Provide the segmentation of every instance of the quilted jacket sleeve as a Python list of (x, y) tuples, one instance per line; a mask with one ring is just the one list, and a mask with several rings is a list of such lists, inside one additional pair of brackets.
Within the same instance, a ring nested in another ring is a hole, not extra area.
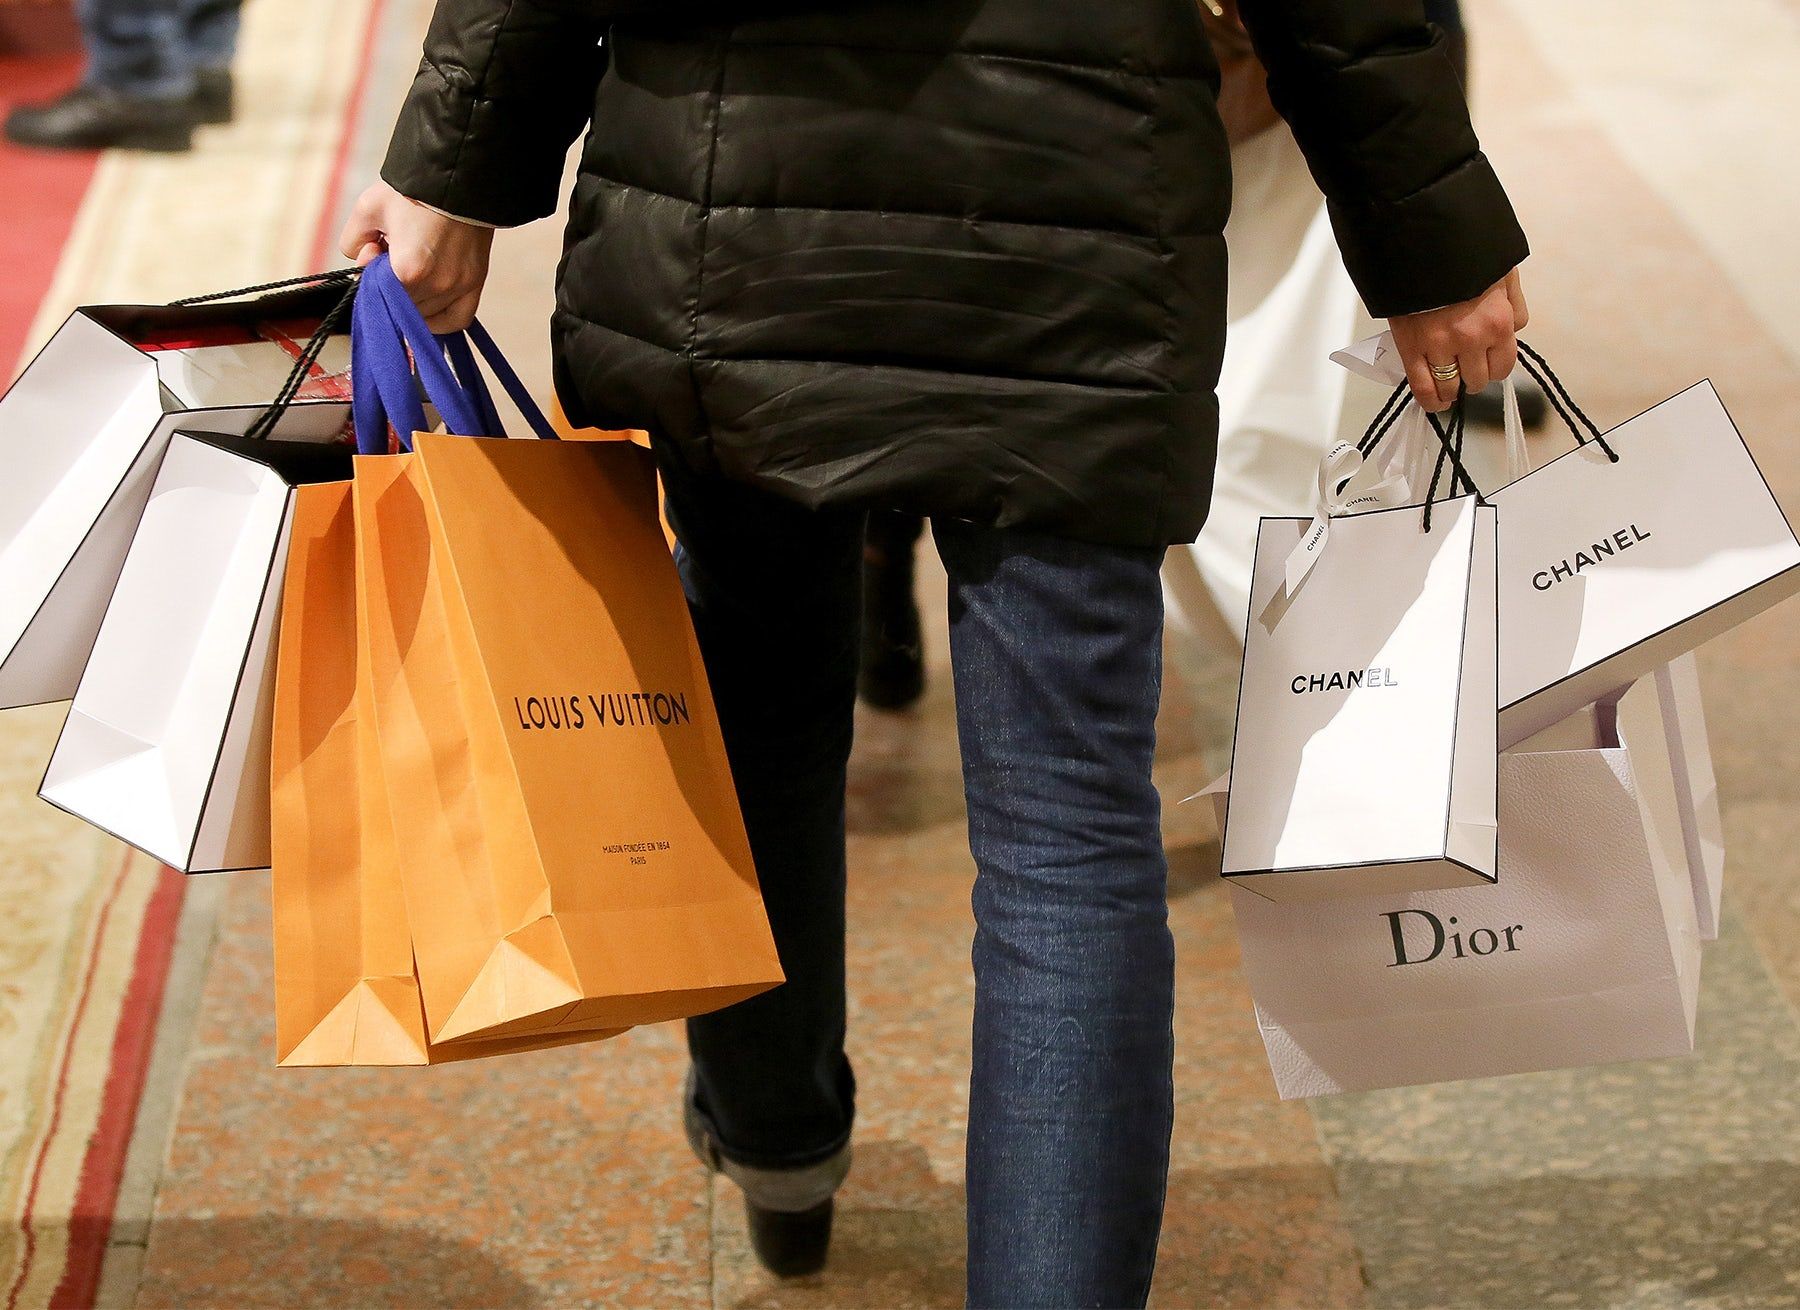
[(404, 195), (446, 213), (499, 226), (519, 225), (555, 212), (565, 151), (588, 120), (606, 57), (600, 43), (611, 9), (596, 0), (440, 0), (428, 30), (421, 67), (401, 110), (381, 175)]
[(1442, 32), (1427, 24), (1421, 0), (1241, 0), (1241, 14), (1268, 73), (1271, 98), (1292, 129), (1325, 196), (1346, 265), (1370, 312), (1379, 318), (1431, 309), (1471, 298), (1492, 286), (1529, 254), (1528, 244), (1506, 194), (1478, 144)]

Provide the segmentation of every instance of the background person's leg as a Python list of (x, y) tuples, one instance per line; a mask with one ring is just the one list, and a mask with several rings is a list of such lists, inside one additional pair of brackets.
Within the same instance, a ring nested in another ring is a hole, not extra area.
[(924, 691), (924, 662), (921, 621), (916, 596), (915, 556), (925, 521), (917, 514), (887, 510), (870, 513), (865, 533), (862, 612), (863, 616), (860, 692), (865, 703), (880, 709), (900, 709), (917, 701)]
[(844, 1051), (845, 786), (855, 698), (862, 515), (839, 512), (816, 513), (724, 479), (694, 476), (664, 451), (669, 518), (680, 540), (678, 554), (786, 983), (749, 1001), (688, 1022), (694, 1073), (693, 1109), (725, 1160), (759, 1168), (783, 1169), (829, 1162), (843, 1152), (853, 1117), (853, 1083)]
[(933, 531), (950, 577), (951, 644), (972, 848), (979, 871), (974, 894), (976, 991), (968, 1148), (969, 1305), (973, 1306), (1140, 1306), (1148, 1293), (1163, 1210), (1173, 1109), (1173, 947), (1167, 924), (1167, 868), (1151, 771), (1161, 679), (1161, 551), (1123, 551), (936, 520)]
[(196, 121), (194, 72), (185, 55), (184, 0), (80, 0), (78, 11), (88, 58), (82, 83), (68, 93), (46, 102), (18, 106), (7, 118), (3, 132), (8, 140), (36, 147), (60, 149), (122, 148), (177, 152), (190, 148)]
[(182, 0), (186, 7), (183, 52), (194, 72), (194, 93), (200, 122), (215, 124), (229, 122), (234, 114), (234, 89), (231, 68), (238, 40), (242, 0)]
[(240, 23), (242, 0), (184, 0), (185, 14), (184, 49), (192, 66), (199, 69), (215, 69), (229, 67), (235, 55)]
[(184, 52), (186, 17), (184, 0), (81, 0), (78, 10), (88, 57), (85, 84), (135, 98), (172, 101), (187, 98), (193, 91), (193, 74)]

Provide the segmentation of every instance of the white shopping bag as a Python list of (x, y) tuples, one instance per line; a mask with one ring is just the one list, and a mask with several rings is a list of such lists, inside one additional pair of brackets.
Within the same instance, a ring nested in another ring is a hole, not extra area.
[(1693, 882), (1701, 939), (1714, 941), (1718, 936), (1725, 857), (1723, 826), (1713, 762), (1703, 708), (1697, 659), (1689, 653), (1658, 669), (1654, 675), (1672, 759), (1673, 775), (1689, 872)]
[(1604, 735), (1587, 749), (1504, 753), (1500, 760), (1502, 880), (1495, 886), (1281, 906), (1232, 888), (1246, 976), (1278, 1089), (1283, 1099), (1686, 1054), (1693, 1051), (1701, 956), (1689, 880), (1662, 845), (1671, 817), (1666, 779), (1658, 781), (1657, 751), (1635, 749), (1645, 714), (1629, 703), (1617, 721), (1603, 715)]
[[(1232, 763), (1233, 789), (1223, 837), (1223, 875), (1271, 901), (1401, 892), (1490, 883), (1496, 877), (1495, 680), (1495, 512), (1469, 496), (1439, 503), (1427, 532), (1417, 507), (1391, 508), (1345, 517), (1263, 520), (1258, 537)], [(1329, 537), (1296, 590), (1288, 590), (1295, 549), (1327, 529)]]
[[(1673, 769), (1676, 804), (1683, 831), (1682, 860), (1692, 879), (1702, 940), (1717, 938), (1724, 863), (1723, 828), (1695, 657), (1691, 650), (1652, 671)], [(1516, 389), (1509, 378), (1503, 392), (1508, 480), (1515, 481), (1533, 472), (1518, 411)], [(1519, 651), (1526, 642), (1505, 643), (1502, 650)], [(1571, 430), (1581, 437), (1572, 414), (1565, 414)], [(1562, 409), (1564, 402), (1553, 393), (1551, 402)]]
[(186, 432), (172, 438), (40, 789), (42, 798), (181, 870), (198, 873), (266, 867), (269, 862), (269, 751), (276, 633), (296, 484), (350, 479), (352, 450), (338, 442), (345, 406), (298, 406), (284, 415), (271, 440)]
[[(346, 294), (341, 281), (241, 303), (168, 306), (113, 306), (77, 310), (0, 401), (0, 652), (0, 708), (67, 699), (73, 692), (172, 432), (180, 428), (242, 433), (268, 408), (296, 363), (293, 333), (302, 343)], [(331, 401), (334, 371), (347, 360), (347, 334), (330, 334), (313, 366), (324, 390), (300, 395), (302, 402)]]
[[(1500, 661), (1501, 745), (1510, 745), (1663, 665), (1800, 591), (1800, 543), (1710, 383), (1702, 382), (1604, 434), (1586, 423), (1592, 436), (1570, 452), (1509, 483), (1490, 497), (1500, 513)], [(1542, 364), (1525, 356), (1554, 401), (1586, 422)]]

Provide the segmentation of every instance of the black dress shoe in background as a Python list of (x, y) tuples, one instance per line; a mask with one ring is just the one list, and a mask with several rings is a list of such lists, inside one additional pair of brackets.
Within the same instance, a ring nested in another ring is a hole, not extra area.
[(165, 100), (122, 95), (102, 88), (81, 86), (52, 101), (15, 108), (3, 127), (6, 138), (18, 144), (53, 149), (89, 150), (113, 148), (179, 153), (191, 149), (196, 117), (192, 99)]
[[(1469, 394), (1466, 401), (1466, 415), (1469, 422), (1476, 425), (1497, 428), (1504, 428), (1503, 385), (1499, 382), (1493, 382), (1481, 392)], [(1515, 382), (1522, 426), (1528, 430), (1536, 430), (1544, 424), (1548, 415), (1548, 404), (1544, 391), (1533, 381), (1524, 377), (1522, 372)]]
[(222, 125), (230, 123), (235, 118), (235, 87), (233, 75), (229, 66), (199, 70), (193, 102), (193, 110), (197, 122), (203, 125)]

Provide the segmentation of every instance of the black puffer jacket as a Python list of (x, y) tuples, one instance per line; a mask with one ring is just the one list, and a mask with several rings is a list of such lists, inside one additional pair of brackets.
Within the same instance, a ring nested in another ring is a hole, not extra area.
[[(1148, 546), (1193, 539), (1206, 517), (1216, 437), (1215, 383), (1222, 350), (1229, 156), (1214, 104), (1217, 70), (1192, 0), (844, 0), (834, 5), (696, 4), (572, 0), (440, 0), (419, 77), (401, 116), (383, 175), (403, 194), (453, 214), (505, 225), (551, 213), (566, 144), (592, 118), (575, 195), (554, 331), (560, 386), (575, 417), (606, 426), (648, 428), (678, 443), (693, 461), (809, 503), (879, 504), (1117, 544)], [(1348, 266), (1372, 312), (1383, 317), (1463, 300), (1490, 286), (1527, 255), (1525, 239), (1474, 135), (1440, 35), (1426, 26), (1420, 0), (1242, 0), (1273, 93), (1327, 194)]]

